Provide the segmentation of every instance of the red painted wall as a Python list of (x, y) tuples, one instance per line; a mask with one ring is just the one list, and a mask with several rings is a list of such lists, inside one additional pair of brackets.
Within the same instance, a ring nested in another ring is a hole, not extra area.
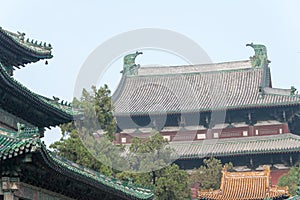
[(279, 170), (280, 169), (276, 170), (271, 170), (270, 176), (271, 174), (271, 182), (272, 186), (274, 186), (278, 184), (278, 181), (281, 176), (288, 173), (289, 171), (289, 169), (285, 169)]

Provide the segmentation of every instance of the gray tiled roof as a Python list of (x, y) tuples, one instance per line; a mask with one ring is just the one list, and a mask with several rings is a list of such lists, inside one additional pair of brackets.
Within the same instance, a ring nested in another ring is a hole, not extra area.
[(178, 157), (182, 159), (186, 159), (208, 157), (214, 156), (218, 157), (234, 155), (257, 154), (271, 153), (288, 152), (294, 152), (300, 150), (300, 136), (295, 135), (290, 133), (275, 135), (267, 136), (256, 136), (239, 138), (221, 139), (215, 139), (203, 140), (187, 142), (171, 142), (170, 145), (175, 151)]
[(134, 76), (123, 76), (119, 87), (113, 96), (116, 115), (155, 113), (164, 112), (174, 112), (172, 113), (195, 111), (205, 111), (223, 109), (236, 109), (246, 107), (257, 107), (283, 105), (299, 104), (300, 100), (299, 96), (292, 96), (285, 90), (267, 88), (265, 93), (262, 98), (259, 91), (259, 86), (269, 86), (270, 79), (270, 75), (267, 68), (253, 68), (250, 61), (240, 61), (238, 62), (233, 62), (204, 65), (169, 67), (145, 68), (140, 68), (138, 74)]

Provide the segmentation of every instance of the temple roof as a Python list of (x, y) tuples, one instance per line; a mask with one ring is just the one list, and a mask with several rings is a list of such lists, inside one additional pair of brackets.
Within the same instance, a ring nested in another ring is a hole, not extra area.
[(180, 159), (194, 159), (206, 157), (216, 157), (245, 155), (258, 154), (275, 153), (279, 153), (284, 152), (284, 153), (300, 151), (300, 136), (289, 133), (274, 135), (266, 136), (256, 136), (236, 138), (220, 139), (210, 139), (186, 142), (182, 141), (178, 142), (169, 142), (170, 147), (174, 149), (177, 157)]
[(163, 113), (201, 112), (205, 111), (231, 109), (238, 109), (290, 105), (300, 105), (300, 98), (289, 89), (280, 89), (272, 88), (270, 70), (268, 66), (262, 67), (253, 67), (250, 60), (245, 61), (238, 61), (213, 64), (195, 65), (180, 66), (158, 67), (140, 67), (136, 75), (123, 75), (122, 79), (118, 88), (113, 96), (113, 100), (115, 108), (115, 115), (119, 116), (124, 115), (137, 115)]
[(36, 62), (42, 59), (48, 59), (53, 57), (51, 53), (52, 48), (50, 44), (45, 43), (27, 39), (25, 39), (25, 33), (21, 33), (19, 32), (15, 33), (5, 30), (0, 26), (0, 61), (4, 66), (9, 67), (15, 67), (19, 68), (20, 65), (23, 66), (26, 64), (33, 62)]
[[(90, 169), (79, 165), (63, 158), (58, 156), (46, 149), (46, 147), (37, 135), (38, 135), (37, 129), (27, 129), (22, 133), (11, 131), (1, 128), (0, 129), (0, 162), (4, 162), (9, 159), (16, 158), (19, 156), (26, 154), (39, 154), (43, 158), (43, 162), (57, 172), (59, 176), (68, 176), (76, 179), (76, 181), (82, 184), (87, 184), (95, 188), (104, 192), (111, 192), (111, 194), (116, 195), (120, 199), (135, 199), (139, 200), (146, 199), (153, 199), (153, 194), (152, 190), (139, 187), (134, 185), (127, 182), (121, 181), (111, 177), (106, 176)], [(36, 137), (33, 135), (36, 134)]]
[(4, 66), (0, 62), (0, 92), (1, 96), (0, 101), (0, 107), (9, 112), (23, 119), (32, 124), (41, 128), (53, 126), (72, 121), (74, 116), (81, 114), (75, 110), (73, 110), (71, 106), (63, 104), (53, 99), (46, 98), (31, 91), (24, 86), (12, 77), (8, 73)]
[(270, 187), (271, 183), (270, 178), (270, 168), (265, 166), (264, 171), (254, 172), (227, 172), (225, 168), (223, 171), (223, 174), (221, 182), (221, 186), (219, 190), (209, 191), (199, 191), (199, 199), (212, 200), (256, 200), (269, 198), (274, 199), (284, 197), (288, 197), (288, 188), (274, 188)]

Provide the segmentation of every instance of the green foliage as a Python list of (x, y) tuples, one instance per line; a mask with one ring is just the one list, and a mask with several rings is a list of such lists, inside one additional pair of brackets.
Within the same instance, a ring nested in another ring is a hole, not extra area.
[[(83, 110), (83, 120), (62, 125), (61, 124), (62, 137), (60, 141), (56, 142), (50, 146), (57, 154), (79, 164), (93, 169), (107, 175), (112, 175), (117, 172), (110, 166), (122, 166), (125, 170), (127, 166), (124, 166), (124, 159), (120, 155), (122, 149), (115, 146), (110, 142), (114, 139), (114, 135), (116, 128), (116, 122), (112, 114), (112, 104), (110, 96), (110, 91), (106, 85), (97, 90), (93, 85), (91, 93), (84, 89), (80, 100), (74, 98), (72, 103), (73, 107)], [(99, 134), (101, 128), (103, 135)]]
[(297, 185), (300, 179), (300, 164), (296, 164), (298, 165), (291, 167), (291, 168), (288, 174), (281, 176), (278, 182), (278, 186), (288, 186), (289, 190), (289, 192), (292, 196), (297, 195)]
[[(200, 188), (203, 189), (219, 189), (220, 187), (221, 180), (222, 176), (222, 171), (223, 167), (221, 161), (215, 158), (211, 158), (209, 159), (204, 159), (204, 165), (201, 166), (192, 173), (190, 177), (190, 184), (192, 185), (199, 184)], [(229, 163), (224, 165), (229, 169), (227, 170), (231, 170), (233, 166), (232, 163)]]
[[(101, 167), (101, 163), (93, 157), (90, 153), (84, 146), (76, 129), (72, 129), (68, 134), (68, 138), (66, 139), (62, 138), (61, 140), (54, 143), (50, 145), (50, 149), (51, 148), (59, 155), (81, 165), (91, 168), (97, 171), (100, 171)], [(72, 124), (68, 124), (64, 126), (69, 126)]]
[[(114, 135), (116, 128), (116, 122), (112, 114), (113, 109), (110, 96), (110, 92), (106, 85), (97, 90), (96, 87), (92, 87), (92, 92), (88, 92), (87, 90), (83, 90), (81, 98), (79, 100), (75, 98), (72, 103), (73, 107), (80, 109), (84, 112), (83, 120), (71, 123), (61, 125), (62, 137), (60, 141), (56, 142), (50, 146), (53, 150), (61, 156), (87, 167), (91, 168), (109, 176), (114, 176), (120, 179), (132, 182), (143, 187), (148, 186), (154, 189), (156, 199), (161, 200), (179, 200), (190, 199), (191, 191), (188, 182), (188, 174), (176, 165), (170, 165), (172, 161), (171, 156), (173, 152), (171, 148), (168, 147), (168, 143), (159, 132), (154, 131), (151, 137), (146, 139), (135, 138), (130, 146), (128, 155), (125, 158), (121, 156), (125, 147), (118, 148), (110, 142), (114, 139)], [(121, 167), (123, 170), (122, 172), (115, 170)]]
[(92, 91), (90, 92), (84, 89), (83, 90), (80, 100), (74, 98), (72, 105), (75, 108), (81, 109), (84, 113), (84, 117), (82, 121), (76, 124), (77, 128), (81, 129), (82, 128), (81, 132), (84, 131), (88, 132), (90, 134), (96, 130), (100, 130), (104, 131), (106, 137), (111, 141), (115, 140), (116, 125), (116, 121), (112, 114), (113, 108), (112, 100), (110, 96), (111, 92), (106, 84), (97, 90), (95, 86), (92, 86)]
[(188, 174), (184, 171), (179, 169), (178, 165), (173, 164), (159, 171), (159, 177), (156, 183), (154, 191), (155, 197), (155, 199), (162, 200), (178, 200), (191, 199), (191, 191), (188, 182)]
[(144, 141), (140, 138), (134, 138), (130, 147), (130, 153), (128, 157), (131, 163), (131, 170), (136, 171), (149, 171), (151, 172), (161, 168), (171, 163), (171, 157), (172, 151), (168, 146), (167, 148), (168, 143), (159, 132), (155, 131), (153, 131), (151, 137)]
[(102, 88), (101, 86), (98, 90), (94, 86), (92, 87), (94, 96), (94, 109), (95, 109), (98, 121), (100, 123), (101, 129), (105, 130), (107, 138), (108, 137), (112, 142), (115, 138), (116, 126), (116, 121), (114, 117), (112, 112), (113, 110), (113, 106), (112, 101), (110, 96), (111, 92), (108, 88), (109, 87), (105, 84)]
[(137, 185), (143, 185), (141, 186), (145, 187), (153, 188), (152, 180), (152, 176), (151, 173), (135, 173), (126, 171), (122, 171), (124, 172), (117, 173), (116, 176), (118, 179), (126, 181), (132, 181)]
[(138, 184), (151, 187), (154, 187), (155, 199), (162, 200), (179, 200), (190, 199), (191, 191), (188, 182), (188, 175), (186, 171), (180, 170), (178, 166), (174, 164), (170, 166), (171, 160), (171, 154), (173, 151), (167, 146), (168, 144), (167, 139), (166, 141), (158, 131), (154, 131), (152, 137), (145, 140), (138, 138), (133, 139), (132, 143), (130, 147), (130, 154), (128, 158), (132, 162), (131, 170), (136, 171), (145, 171), (142, 173), (124, 172), (117, 174), (117, 177), (124, 180), (133, 180), (135, 184)]

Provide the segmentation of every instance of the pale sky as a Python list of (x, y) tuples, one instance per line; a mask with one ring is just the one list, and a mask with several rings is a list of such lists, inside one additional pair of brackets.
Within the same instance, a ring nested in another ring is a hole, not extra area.
[[(24, 85), (35, 92), (49, 97), (56, 96), (69, 101), (73, 98), (75, 80), (82, 65), (89, 55), (95, 48), (114, 36), (129, 31), (142, 28), (155, 28), (171, 30), (184, 35), (196, 42), (203, 48), (214, 62), (245, 60), (254, 54), (253, 49), (244, 47), (246, 43), (254, 42), (266, 45), (268, 50), (268, 57), (272, 62), (270, 66), (272, 74), (273, 87), (288, 88), (292, 85), (300, 89), (300, 81), (298, 77), (300, 70), (300, 24), (298, 20), (300, 16), (300, 1), (296, 0), (269, 1), (253, 0), (246, 1), (232, 0), (220, 1), (214, 0), (166, 1), (102, 1), (56, 0), (46, 1), (36, 0), (20, 1), (14, 0), (6, 1), (2, 0), (0, 8), (0, 26), (7, 30), (25, 32), (26, 37), (52, 43), (54, 59), (49, 60), (49, 65), (44, 65), (44, 61), (29, 65), (24, 69), (15, 71), (15, 77)], [(142, 65), (160, 64), (165, 65), (176, 65), (185, 64), (185, 61), (160, 51), (148, 51), (137, 60)], [(121, 58), (115, 62), (110, 71), (104, 76), (107, 80), (119, 78), (122, 67)], [(59, 139), (60, 135), (55, 131), (47, 131), (45, 139), (47, 144)], [(111, 88), (116, 87), (118, 81), (112, 81)]]

